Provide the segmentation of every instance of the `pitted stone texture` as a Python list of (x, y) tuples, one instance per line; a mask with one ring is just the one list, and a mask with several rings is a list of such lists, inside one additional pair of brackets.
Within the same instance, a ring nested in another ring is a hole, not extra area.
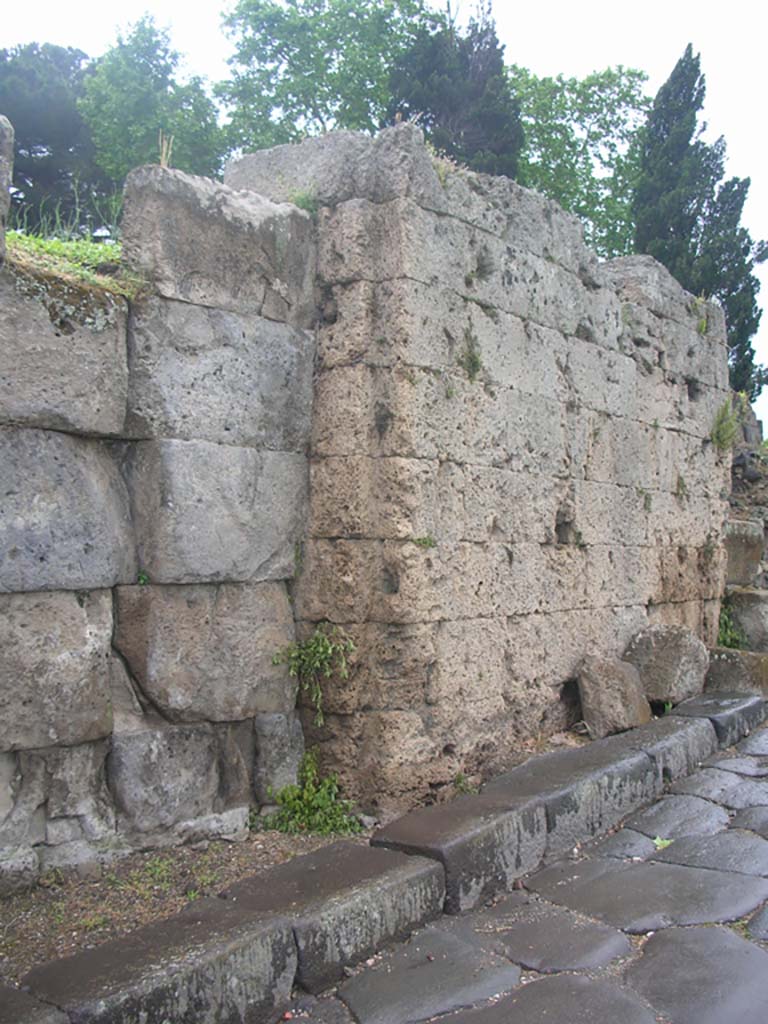
[(120, 435), (125, 421), (128, 377), (126, 350), (127, 302), (121, 297), (30, 273), (10, 264), (0, 275), (0, 421), (27, 426), (114, 437)]
[(530, 982), (489, 1007), (460, 1013), (451, 1018), (451, 1024), (549, 1024), (566, 1021), (570, 1024), (594, 1024), (620, 1021), (624, 1024), (656, 1024), (656, 1015), (632, 993), (613, 982), (600, 979), (567, 975)]
[(136, 579), (136, 556), (126, 487), (105, 444), (48, 431), (1, 427), (0, 432), (0, 591), (69, 590), (97, 589)]
[(678, 839), (665, 849), (652, 853), (650, 859), (684, 866), (708, 868), (747, 875), (768, 876), (768, 841), (746, 833), (730, 829), (712, 836), (690, 836)]
[(764, 544), (764, 528), (762, 522), (747, 520), (730, 520), (725, 524), (725, 544), (728, 560), (727, 585), (749, 586), (753, 584), (760, 570)]
[(755, 756), (768, 756), (768, 728), (762, 728), (757, 732), (738, 743), (737, 749), (740, 754)]
[(698, 796), (667, 796), (652, 807), (632, 817), (626, 822), (627, 826), (642, 833), (650, 838), (675, 839), (691, 835), (711, 835), (727, 827), (730, 818), (725, 810)]
[(691, 631), (681, 627), (654, 625), (642, 631), (632, 639), (623, 657), (638, 669), (646, 696), (650, 701), (670, 701), (676, 704), (702, 691), (709, 659), (706, 647)]
[(106, 736), (112, 729), (109, 681), (112, 622), (112, 604), (109, 592), (73, 593), (61, 591), (0, 595), (0, 751), (76, 744)]
[(620, 859), (644, 859), (655, 851), (655, 845), (649, 837), (631, 828), (622, 828), (614, 834), (590, 846), (587, 851), (590, 856), (609, 857)]
[(139, 438), (175, 438), (290, 451), (303, 451), (309, 443), (314, 343), (309, 332), (262, 318), (155, 298), (133, 308), (129, 332), (131, 372), (127, 422), (124, 436)]
[(743, 635), (746, 648), (751, 651), (760, 652), (768, 651), (768, 592), (750, 587), (731, 587), (728, 593), (729, 606), (734, 625), (740, 629)]
[(305, 522), (307, 494), (307, 470), (305, 456), (193, 441), (142, 441), (131, 447), (125, 464), (135, 523), (140, 565), (154, 583), (183, 583), (274, 580), (292, 577), (295, 567), (295, 546)]
[(128, 1024), (137, 1020), (178, 1021), (213, 1024), (223, 1021), (274, 1021), (289, 999), (296, 968), (296, 952), (289, 920), (273, 915), (258, 919), (241, 911), (236, 904), (218, 899), (204, 899), (196, 902), (171, 919), (154, 922), (126, 936), (62, 960), (34, 968), (22, 981), (34, 996), (59, 1006), (71, 1019), (94, 1024)]
[(723, 691), (708, 693), (688, 700), (674, 708), (672, 712), (673, 716), (708, 718), (714, 727), (720, 747), (729, 747), (762, 723), (766, 716), (766, 704), (761, 696)]
[(7, 217), (10, 206), (10, 189), (12, 180), (14, 156), (14, 130), (9, 120), (4, 116), (0, 114), (0, 264), (1, 266), (5, 255), (5, 232)]
[(710, 663), (706, 678), (705, 687), (707, 691), (716, 691), (754, 693), (768, 698), (768, 653), (748, 651), (717, 647), (710, 651)]
[(221, 897), (236, 904), (242, 912), (258, 918), (265, 915), (283, 913), (291, 916), (298, 953), (297, 982), (306, 990), (318, 992), (343, 976), (343, 969), (378, 951), (386, 943), (407, 937), (413, 930), (440, 914), (445, 891), (442, 868), (432, 861), (348, 842), (338, 842), (328, 847), (232, 885)]
[(644, 695), (639, 673), (634, 666), (614, 658), (607, 658), (591, 654), (584, 659), (578, 674), (579, 691), (583, 718), (592, 738), (597, 739), (647, 723), (651, 720), (651, 709)]
[(134, 169), (126, 180), (123, 222), (123, 259), (133, 269), (148, 276), (161, 296), (198, 305), (261, 316), (305, 328), (314, 325), (315, 228), (309, 215), (293, 206), (274, 204), (255, 194), (238, 192), (212, 181), (154, 165)]
[[(30, 889), (38, 879), (40, 871), (39, 857), (36, 851), (30, 847), (17, 847), (0, 848), (0, 897), (7, 897)], [(2, 1011), (2, 1004), (0, 1000), (0, 1020)]]
[(452, 914), (475, 907), (484, 899), (509, 887), (513, 881), (538, 866), (546, 846), (546, 824), (544, 808), (521, 800), (517, 804), (482, 795), (461, 797), (450, 803), (413, 811), (376, 832), (371, 844), (435, 859), (444, 866), (446, 878), (446, 911)]
[(717, 734), (711, 723), (705, 719), (688, 719), (676, 716), (665, 716), (633, 731), (627, 738), (630, 745), (645, 752), (653, 761), (663, 783), (667, 783), (690, 774), (718, 748)]
[[(54, 1006), (47, 1005), (36, 1000), (21, 990), (0, 985), (0, 1024), (68, 1024), (69, 1018)], [(3, 126), (0, 122), (0, 132)]]
[(395, 1020), (403, 1024), (410, 1024), (463, 1008), (514, 988), (520, 979), (520, 970), (501, 958), (484, 952), (454, 936), (427, 929), (413, 938), (409, 944), (384, 957), (378, 964), (344, 983), (339, 990), (341, 997), (361, 1024), (390, 1024)]
[(733, 773), (712, 768), (707, 768), (674, 785), (672, 792), (701, 797), (733, 810), (740, 810), (754, 806), (768, 805), (768, 782), (744, 779)]
[(304, 738), (300, 720), (295, 713), (272, 714), (257, 714), (254, 719), (255, 757), (253, 788), (256, 799), (265, 804), (273, 803), (274, 795), (286, 786), (296, 783), (299, 765), (304, 752)]
[(284, 585), (279, 583), (170, 586), (140, 585), (117, 588), (115, 644), (144, 693), (171, 722), (238, 721), (266, 711), (288, 713), (295, 706), (296, 684), (284, 666), (272, 664), (275, 653), (295, 640), (293, 618)]
[(726, 1022), (756, 1024), (763, 1018), (768, 1000), (768, 953), (725, 928), (674, 928), (652, 936), (644, 947), (641, 959), (632, 964), (625, 973), (626, 982), (649, 1002), (656, 1011), (678, 1024), (722, 1024)]
[(755, 909), (768, 897), (768, 879), (733, 874), (723, 871), (680, 866), (672, 864), (619, 862), (607, 859), (596, 859), (575, 863), (561, 862), (529, 878), (526, 886), (551, 901), (603, 921), (630, 934), (640, 934), (676, 925), (687, 925), (736, 920)]

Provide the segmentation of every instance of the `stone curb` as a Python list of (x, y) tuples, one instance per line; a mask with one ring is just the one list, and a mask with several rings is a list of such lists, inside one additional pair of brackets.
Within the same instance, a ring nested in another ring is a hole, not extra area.
[(177, 915), (92, 950), (35, 968), (23, 979), (24, 991), (0, 988), (0, 1024), (175, 1024), (272, 1024), (287, 1004), (295, 984), (315, 993), (342, 977), (344, 969), (441, 914), (469, 909), (552, 858), (618, 824), (624, 817), (660, 796), (666, 785), (687, 775), (718, 748), (731, 745), (766, 718), (766, 704), (759, 696), (705, 694), (679, 705), (672, 716), (575, 750), (540, 756), (493, 780), (482, 793), (408, 813), (376, 833), (367, 848), (343, 841), (232, 886), (217, 899), (200, 900)]

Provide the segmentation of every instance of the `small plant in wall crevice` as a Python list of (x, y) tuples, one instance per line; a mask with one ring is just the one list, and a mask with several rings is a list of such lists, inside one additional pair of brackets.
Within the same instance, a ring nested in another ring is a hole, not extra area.
[(309, 833), (324, 835), (352, 835), (362, 831), (363, 826), (352, 810), (351, 802), (340, 797), (338, 779), (334, 773), (321, 779), (315, 754), (307, 751), (303, 757), (299, 768), (297, 784), (284, 787), (274, 796), (279, 810), (263, 819), (252, 819), (252, 825), (295, 835)]
[(307, 694), (315, 711), (314, 724), (320, 727), (324, 721), (322, 680), (336, 674), (342, 679), (348, 678), (347, 655), (355, 650), (354, 642), (340, 627), (320, 624), (306, 640), (288, 645), (273, 656), (273, 665), (287, 664), (290, 676), (297, 679), (302, 690)]

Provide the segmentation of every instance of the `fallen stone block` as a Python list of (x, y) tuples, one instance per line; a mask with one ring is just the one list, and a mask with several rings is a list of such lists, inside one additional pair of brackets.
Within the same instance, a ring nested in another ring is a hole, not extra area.
[(0, 1024), (70, 1024), (70, 1019), (56, 1007), (40, 1002), (21, 990), (0, 985)]
[(756, 652), (720, 647), (710, 649), (710, 663), (705, 682), (705, 691), (722, 691), (736, 693), (754, 693), (768, 698), (768, 652)]
[(222, 893), (223, 900), (234, 902), (242, 914), (261, 916), (279, 912), (290, 915), (298, 951), (297, 982), (312, 992), (318, 992), (343, 976), (343, 969), (369, 956), (386, 943), (403, 938), (424, 923), (441, 913), (445, 892), (442, 868), (431, 860), (364, 846), (351, 842), (340, 842), (235, 884)]
[(122, 224), (124, 261), (133, 270), (148, 277), (161, 296), (203, 306), (256, 315), (310, 329), (314, 324), (315, 230), (310, 214), (286, 204), (277, 205), (253, 193), (239, 192), (211, 180), (156, 166), (143, 166), (130, 173), (125, 184), (125, 204)]
[(134, 1024), (139, 1020), (156, 1022), (171, 1021), (181, 1024), (271, 1024), (290, 996), (296, 969), (296, 950), (290, 923), (284, 916), (268, 915), (257, 918), (231, 901), (205, 898), (174, 917), (145, 926), (131, 934), (70, 957), (34, 968), (22, 981), (33, 997), (51, 1002), (80, 1024)]
[(578, 674), (578, 685), (583, 719), (592, 738), (597, 739), (647, 723), (651, 718), (651, 708), (644, 696), (639, 673), (634, 666), (615, 658), (607, 658), (592, 654), (585, 656)]
[(727, 577), (726, 581), (728, 585), (749, 586), (753, 584), (760, 570), (764, 546), (764, 528), (762, 522), (747, 520), (732, 520), (725, 524), (725, 546), (727, 554)]
[(64, 433), (0, 426), (0, 479), (4, 482), (0, 520), (0, 591), (92, 590), (129, 582), (136, 579), (136, 555), (127, 490), (107, 446), (99, 442), (68, 436)]
[(0, 751), (79, 744), (108, 735), (112, 727), (109, 682), (112, 623), (112, 601), (108, 590), (88, 593), (58, 591), (0, 595)]
[(733, 623), (743, 634), (745, 647), (753, 652), (768, 651), (768, 591), (749, 587), (731, 587), (728, 591), (728, 602)]
[(541, 862), (546, 846), (546, 821), (544, 807), (533, 800), (506, 800), (495, 794), (461, 797), (452, 802), (412, 811), (376, 832), (370, 844), (428, 857), (440, 862), (445, 870), (446, 884), (445, 912), (454, 914), (474, 907), (487, 898), (510, 887), (513, 881), (532, 870)]
[(242, 315), (154, 297), (133, 307), (129, 328), (131, 373), (125, 436), (137, 438), (176, 438), (302, 452), (309, 443), (314, 345), (310, 332), (260, 317)]
[(125, 421), (128, 377), (126, 345), (127, 300), (93, 286), (82, 285), (9, 263), (0, 276), (0, 420), (20, 425), (104, 436), (120, 436)]
[(746, 735), (764, 721), (766, 716), (766, 703), (760, 696), (737, 693), (718, 692), (704, 694), (686, 701), (674, 708), (670, 714), (688, 717), (708, 718), (715, 729), (720, 747), (729, 747)]
[(683, 627), (656, 624), (641, 630), (630, 642), (622, 658), (635, 666), (639, 671), (646, 698), (650, 701), (656, 701), (677, 703), (702, 692), (708, 664), (708, 653), (706, 647), (692, 631)]
[(252, 585), (231, 583), (181, 586), (139, 585), (117, 588), (115, 645), (144, 693), (171, 722), (238, 721), (266, 712), (289, 713), (296, 704), (296, 681), (289, 676), (286, 666), (273, 664), (274, 655), (295, 639), (293, 616), (283, 583), (270, 582)]

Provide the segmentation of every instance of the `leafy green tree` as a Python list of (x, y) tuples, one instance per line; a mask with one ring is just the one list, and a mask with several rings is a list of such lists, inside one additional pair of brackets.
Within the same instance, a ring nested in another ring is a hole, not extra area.
[(422, 26), (433, 23), (435, 16), (418, 0), (240, 0), (225, 21), (236, 47), (230, 80), (219, 84), (217, 93), (230, 107), (229, 139), (233, 147), (255, 149), (297, 140), (304, 136), (336, 128), (373, 132), (382, 122), (389, 98), (389, 71), (398, 57), (413, 42)]
[(755, 399), (768, 379), (768, 369), (756, 364), (751, 340), (759, 325), (761, 313), (757, 305), (759, 282), (752, 272), (755, 265), (768, 257), (766, 242), (755, 243), (740, 221), (751, 180), (735, 178), (724, 181), (725, 144), (722, 138), (710, 145), (701, 138), (705, 125), (698, 122), (705, 95), (705, 79), (701, 73), (699, 55), (694, 56), (690, 43), (667, 81), (658, 92), (641, 135), (640, 170), (632, 202), (636, 221), (635, 251), (650, 254), (663, 263), (688, 291), (717, 299), (724, 309), (728, 333), (731, 386)]
[(636, 141), (638, 131), (644, 122), (650, 103), (644, 94), (645, 72), (620, 66), (593, 73), (583, 79), (556, 77), (539, 78), (527, 69), (514, 64), (509, 70), (510, 85), (520, 104), (525, 142), (520, 158), (519, 177), (521, 184), (537, 189), (583, 220), (587, 242), (602, 256), (611, 257), (632, 252), (634, 225), (632, 195), (639, 168), (639, 151)]
[(90, 129), (99, 166), (113, 179), (121, 181), (132, 168), (145, 163), (158, 162), (160, 133), (173, 139), (172, 165), (192, 173), (213, 176), (221, 170), (225, 141), (218, 125), (216, 107), (206, 93), (201, 79), (195, 76), (183, 85), (175, 80), (180, 55), (171, 48), (167, 32), (158, 28), (148, 14), (133, 26), (126, 38), (119, 36), (116, 45), (95, 62), (84, 83), (84, 94), (79, 101), (79, 108)]
[(412, 46), (404, 52), (393, 68), (389, 81), (391, 97), (388, 107), (389, 122), (398, 116), (419, 121), (428, 141), (439, 151), (473, 170), (516, 178), (518, 157), (523, 141), (519, 104), (513, 95), (504, 67), (504, 47), (499, 43), (490, 3), (480, 3), (463, 36), (451, 20), (435, 29), (422, 28)]
[(77, 107), (89, 58), (79, 50), (51, 45), (33, 43), (8, 50), (0, 50), (0, 110), (13, 122), (15, 133), (15, 155), (12, 198), (15, 220), (35, 232), (55, 220), (71, 227), (83, 226), (92, 214), (93, 199), (113, 191), (113, 184), (94, 162), (94, 150), (89, 131)]

